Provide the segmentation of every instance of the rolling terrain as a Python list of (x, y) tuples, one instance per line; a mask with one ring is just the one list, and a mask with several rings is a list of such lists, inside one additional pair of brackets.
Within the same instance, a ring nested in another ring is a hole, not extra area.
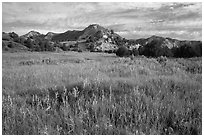
[(144, 56), (140, 56), (132, 58), (119, 58), (114, 54), (87, 52), (78, 53), (69, 51), (57, 53), (51, 52), (34, 52), (2, 53), (2, 134), (7, 135), (26, 135), (30, 134), (35, 135), (77, 135), (83, 134), (88, 135), (112, 134), (121, 135), (137, 135), (186, 134), (202, 134), (202, 60), (200, 57), (186, 59), (182, 58), (147, 58)]
[(93, 24), (82, 30), (69, 30), (63, 33), (59, 33), (49, 32), (45, 35), (35, 31), (31, 31), (24, 35), (20, 36), (14, 32), (8, 33), (2, 32), (2, 134), (7, 135), (112, 135), (202, 135), (202, 41), (190, 41), (154, 36), (147, 38), (128, 40), (120, 36), (112, 30), (107, 29), (97, 24)]
[[(5, 44), (5, 41), (14, 42), (18, 43), (26, 47), (31, 51), (57, 51), (60, 49), (66, 51), (79, 51), (106, 52), (115, 53), (119, 47), (123, 46), (128, 48), (131, 52), (136, 49), (139, 53), (139, 55), (143, 55), (149, 57), (157, 57), (162, 56), (179, 58), (184, 57), (182, 58), (201, 57), (202, 55), (202, 41), (196, 41), (180, 40), (158, 36), (154, 35), (148, 38), (134, 39), (126, 39), (114, 32), (114, 30), (107, 29), (97, 24), (92, 24), (82, 30), (69, 30), (63, 33), (59, 33), (49, 32), (45, 35), (35, 31), (31, 31), (24, 35), (20, 36), (13, 32), (11, 33), (3, 33), (2, 39)], [(12, 47), (15, 48), (15, 46)]]

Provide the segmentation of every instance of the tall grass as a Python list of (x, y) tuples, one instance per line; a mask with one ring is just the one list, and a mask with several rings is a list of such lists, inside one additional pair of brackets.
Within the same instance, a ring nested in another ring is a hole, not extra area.
[[(86, 60), (83, 62), (73, 62), (73, 59), (78, 57), (68, 53), (69, 58), (65, 54), (59, 55), (50, 54), (41, 56), (51, 56), (58, 62), (67, 58), (67, 62), (56, 65), (40, 64), (35, 64), (31, 66), (22, 66), (18, 64), (23, 59), (10, 60), (16, 64), (4, 65), (3, 69), (2, 84), (3, 88), (2, 103), (2, 128), (3, 134), (13, 135), (26, 134), (52, 134), (56, 135), (61, 134), (74, 135), (87, 134), (85, 135), (117, 134), (152, 134), (202, 134), (202, 77), (200, 72), (192, 73), (188, 71), (181, 65), (179, 61), (169, 60), (164, 65), (156, 61), (156, 59), (140, 58), (136, 58), (133, 60), (117, 58), (113, 56), (100, 55), (100, 58), (96, 55), (89, 53), (83, 53), (79, 60)], [(3, 55), (3, 59), (7, 59), (11, 56), (23, 56), (13, 54), (11, 55)], [(39, 59), (34, 57), (38, 55), (33, 53), (32, 58)], [(86, 61), (87, 55), (90, 59)]]

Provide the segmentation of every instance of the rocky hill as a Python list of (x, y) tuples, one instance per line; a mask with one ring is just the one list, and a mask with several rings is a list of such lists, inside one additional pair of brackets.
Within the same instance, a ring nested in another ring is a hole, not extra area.
[(172, 57), (170, 56), (177, 57), (189, 57), (198, 56), (202, 56), (202, 42), (200, 41), (194, 41), (180, 40), (169, 38), (162, 37), (156, 36), (155, 35), (145, 39), (144, 38), (140, 39), (132, 40), (127, 40), (127, 45), (131, 48), (137, 48), (142, 55), (155, 57), (156, 56), (167, 56)]
[(126, 39), (117, 34), (113, 30), (107, 29), (97, 24), (92, 24), (82, 30), (69, 30), (63, 33), (59, 33), (49, 32), (45, 35), (40, 33), (36, 31), (31, 31), (26, 34), (19, 37), (16, 33), (12, 32), (13, 33), (8, 33), (2, 32), (2, 40), (7, 41), (19, 43), (24, 46), (35, 51), (52, 51), (57, 48), (60, 48), (65, 51), (70, 50), (79, 51), (83, 51), (108, 52), (112, 53), (116, 51), (119, 47), (124, 46), (130, 51), (135, 51), (142, 55), (153, 57), (163, 56), (172, 57), (189, 57), (202, 56), (202, 41), (194, 41), (180, 40), (158, 36), (154, 35), (148, 38), (134, 39)]
[(106, 39), (110, 38), (111, 39), (117, 38), (119, 39), (123, 37), (121, 37), (117, 34), (112, 31), (105, 28), (97, 24), (93, 24), (91, 25), (90, 25), (86, 28), (85, 29), (80, 31), (76, 30), (70, 31), (70, 30), (63, 33), (58, 34), (52, 37), (52, 41), (61, 41), (59, 42), (68, 41), (85, 41), (83, 40), (90, 41), (95, 41), (101, 39), (101, 38)]
[(84, 33), (81, 31), (74, 30), (72, 31), (69, 30), (63, 33), (58, 34), (53, 36), (51, 40), (57, 42), (72, 41), (76, 41), (79, 37), (80, 36)]
[(14, 39), (7, 33), (3, 32), (2, 35), (2, 40), (4, 40), (9, 41)]
[[(97, 24), (91, 24), (83, 30), (80, 31), (76, 30), (71, 31), (67, 31), (64, 33), (57, 34), (53, 36), (51, 40), (55, 42), (62, 42), (69, 47), (66, 49), (75, 48), (75, 50), (79, 49), (84, 50), (95, 51), (99, 51), (116, 50), (120, 42), (117, 41), (122, 41), (123, 38), (112, 30), (107, 29)], [(68, 44), (72, 41), (76, 41), (78, 42), (73, 45), (74, 44)], [(112, 45), (110, 46), (105, 46), (107, 48), (104, 48), (104, 44), (105, 45)], [(114, 47), (116, 48), (113, 48)]]
[(21, 37), (28, 38), (33, 38), (37, 37), (41, 35), (44, 35), (36, 31), (31, 31), (26, 34), (21, 36)]

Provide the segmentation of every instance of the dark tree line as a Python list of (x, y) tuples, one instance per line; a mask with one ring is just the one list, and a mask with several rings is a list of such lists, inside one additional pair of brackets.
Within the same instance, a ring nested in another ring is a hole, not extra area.
[[(149, 57), (159, 57), (161, 56), (181, 58), (200, 57), (202, 56), (202, 42), (200, 41), (178, 41), (178, 45), (172, 48), (167, 47), (164, 43), (165, 38), (154, 36), (146, 39), (129, 40), (123, 39), (116, 39), (116, 44), (120, 47), (122, 46), (127, 47), (127, 45), (132, 45), (139, 44), (141, 45), (138, 50), (136, 49), (130, 50), (132, 51), (127, 52), (128, 48), (120, 48), (118, 49), (118, 53), (115, 55), (120, 54), (117, 56), (123, 56), (124, 53), (126, 57), (128, 55), (126, 54), (133, 55), (131, 54), (138, 55), (143, 55)], [(173, 39), (168, 39), (171, 41), (175, 42), (175, 40)], [(121, 50), (123, 51), (121, 54)]]
[(173, 54), (170, 49), (166, 46), (161, 46), (161, 43), (159, 42), (155, 42), (157, 41), (149, 43), (145, 46), (140, 46), (138, 50), (140, 55), (143, 55), (149, 57), (158, 57), (160, 56), (173, 57)]
[(181, 47), (177, 48), (172, 48), (172, 52), (174, 55), (174, 57), (182, 57), (186, 58), (195, 57), (201, 57), (202, 55), (202, 43), (200, 42), (193, 42), (191, 43), (184, 43)]
[(170, 49), (166, 46), (162, 46), (158, 43), (153, 43), (155, 42), (151, 43), (150, 43), (144, 46), (140, 46), (138, 50), (136, 49), (130, 50), (129, 51), (127, 47), (123, 46), (122, 46), (116, 51), (116, 55), (120, 57), (123, 57), (132, 55), (136, 56), (139, 55), (143, 55), (147, 57), (157, 57), (164, 56), (168, 57), (183, 58), (200, 57), (202, 56), (202, 44), (201, 42), (185, 43), (178, 47), (174, 47), (171, 49)]

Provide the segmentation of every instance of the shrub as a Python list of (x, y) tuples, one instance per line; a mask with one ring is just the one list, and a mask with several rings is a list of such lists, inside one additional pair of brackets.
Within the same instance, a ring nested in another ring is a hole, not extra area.
[(109, 50), (106, 52), (110, 53), (113, 53), (113, 50)]
[(167, 58), (165, 56), (161, 56), (157, 58), (157, 60), (159, 63), (163, 63), (167, 61)]
[(37, 52), (41, 51), (41, 49), (39, 45), (36, 45), (34, 49), (34, 51), (38, 51)]
[(9, 36), (12, 38), (14, 38), (14, 39), (19, 37), (18, 34), (17, 34), (13, 32), (8, 34), (10, 35)]
[(6, 45), (2, 40), (2, 47), (6, 47)]
[(30, 49), (33, 49), (33, 43), (31, 39), (29, 38), (24, 42), (26, 44), (24, 45)]
[(80, 49), (78, 49), (78, 52), (82, 52), (82, 50)]
[(46, 51), (54, 51), (54, 45), (52, 45), (49, 41), (45, 41), (45, 45)]
[(71, 49), (69, 48), (73, 46), (71, 45), (72, 46), (68, 46), (64, 43), (61, 48), (62, 48), (63, 51), (69, 51)]
[(139, 55), (139, 51), (137, 49), (133, 49), (132, 52), (132, 53), (134, 56), (138, 56)]
[(5, 52), (6, 51), (9, 51), (9, 48), (8, 47), (4, 47)]
[(114, 30), (111, 29), (111, 34), (114, 34)]
[(14, 48), (14, 45), (11, 41), (8, 45), (9, 48)]
[(78, 49), (76, 48), (71, 48), (70, 51), (78, 51)]
[(122, 46), (119, 48), (118, 49), (116, 52), (116, 55), (120, 57), (125, 57), (130, 55), (130, 53), (126, 47)]

